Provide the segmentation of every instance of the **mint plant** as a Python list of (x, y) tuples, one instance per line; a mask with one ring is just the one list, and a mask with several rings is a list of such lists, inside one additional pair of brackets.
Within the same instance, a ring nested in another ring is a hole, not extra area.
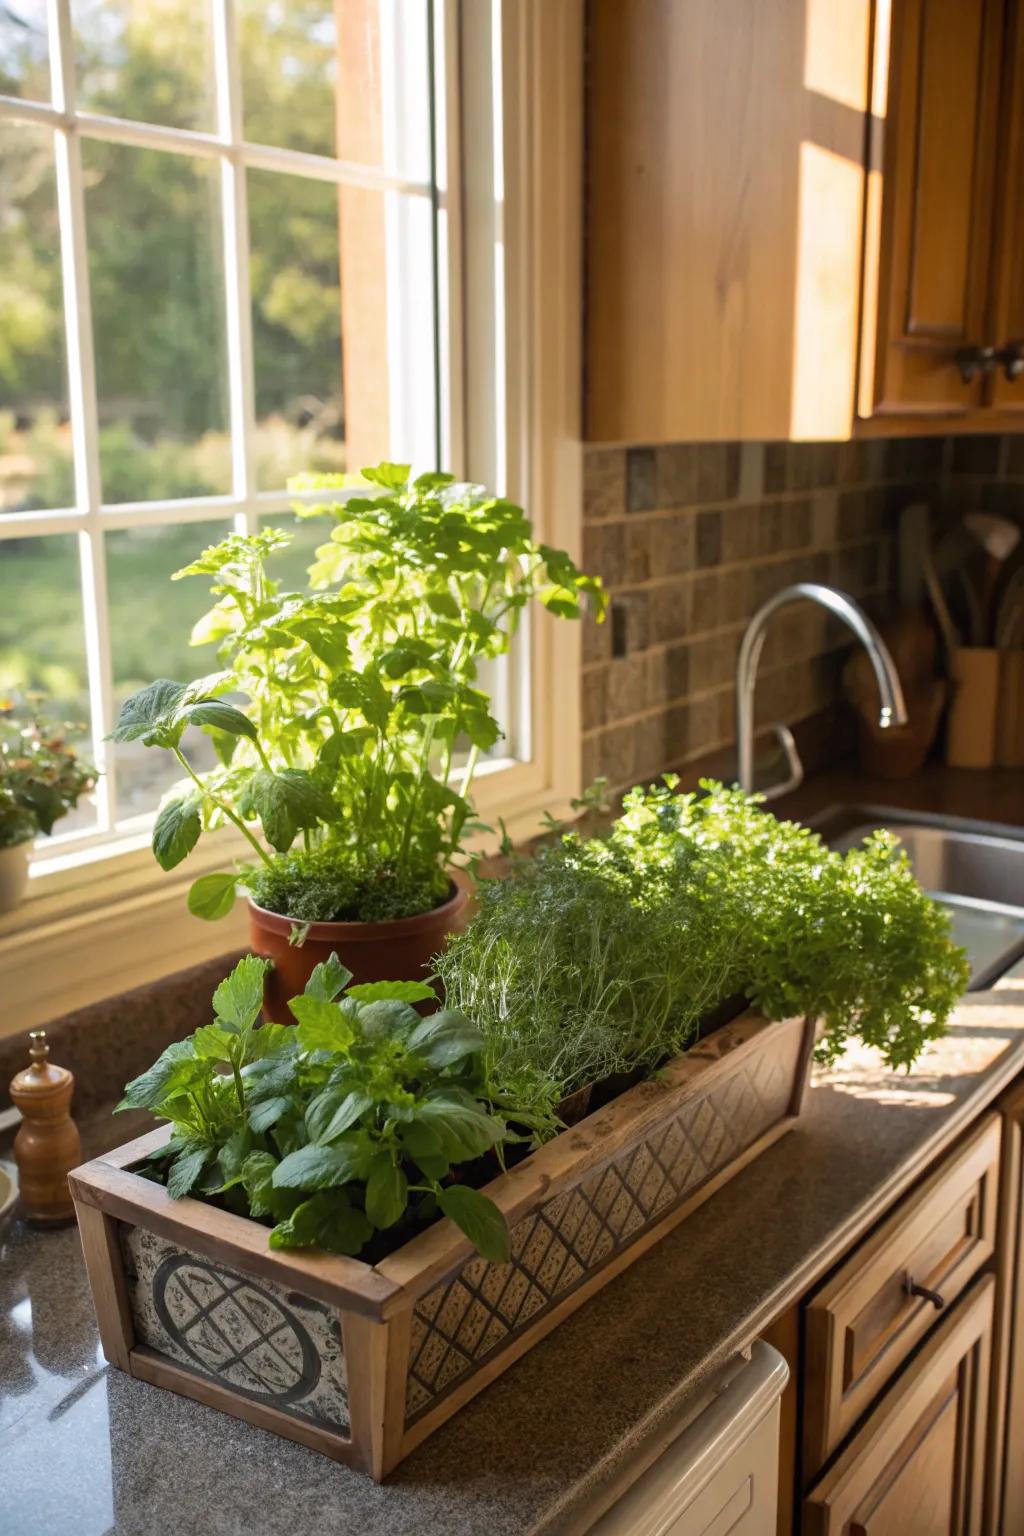
[(891, 1066), (908, 1067), (944, 1026), (970, 977), (966, 957), (951, 941), (948, 915), (922, 891), (894, 837), (879, 831), (845, 856), (830, 850), (805, 826), (776, 820), (754, 797), (706, 780), (701, 793), (678, 794), (672, 775), (663, 784), (627, 794), (622, 814), (600, 838), (569, 832), (515, 869), (510, 879), (481, 884), (479, 914), (436, 961), (449, 1003), (472, 1013), (487, 1037), (491, 1070), (555, 1079), (564, 1093), (617, 1073), (652, 1070), (694, 1041), (705, 1017), (733, 996), (744, 995), (772, 1019), (804, 1014), (820, 1020), (819, 1057), (833, 1060), (853, 1035), (878, 1048)]
[[(205, 876), (193, 885), (188, 904), (197, 915), (215, 919), (230, 910), (239, 883), (262, 905), (303, 922), (407, 916), (437, 906), (449, 893), (449, 872), (474, 824), (470, 791), (479, 760), (502, 734), (478, 678), (480, 664), (506, 652), (522, 612), (534, 598), (559, 617), (576, 618), (586, 602), (601, 619), (606, 601), (599, 582), (582, 574), (565, 553), (534, 542), (523, 509), (440, 473), (410, 479), (409, 466), (382, 464), (361, 473), (372, 493), (351, 495), (344, 476), (298, 477), (295, 489), (324, 491), (324, 501), (295, 510), (331, 523), (304, 592), (282, 591), (273, 574), (274, 559), (291, 539), (281, 530), (231, 536), (176, 574), (176, 578), (208, 577), (216, 603), (193, 630), (193, 644), (216, 644), (221, 669), (189, 685), (161, 678), (125, 702), (113, 736), (172, 751), (186, 776), (161, 807), (153, 835), (154, 854), (167, 870), (184, 860), (204, 831), (232, 822), (252, 846), (253, 860), (241, 869)], [(213, 739), (220, 765), (209, 773), (197, 773), (183, 744), (187, 726), (197, 726)]]
[(412, 1004), (437, 999), (428, 984), (414, 982), (382, 982), (350, 986), (351, 975), (335, 956), (315, 968), (302, 996), (289, 1003), (297, 1025), (258, 1024), (267, 961), (245, 956), (213, 994), (214, 1022), (169, 1047), (147, 1071), (127, 1085), (120, 1109), (144, 1108), (172, 1122), (172, 1138), (150, 1160), (149, 1170), (176, 1199), (192, 1193), (269, 1225), (271, 1248), (315, 1247), (355, 1256), (382, 1233), (394, 1234), (393, 1245), (441, 1214), (451, 1217), (485, 1257), (500, 1263), (508, 1258), (508, 1231), (496, 1205), (472, 1184), (486, 1154), (493, 1154), (496, 1172), (510, 1146), (551, 1135), (557, 1127), (548, 1093), (527, 1100), (488, 1077), (482, 1033), (458, 1010), (444, 1009), (422, 1018)]

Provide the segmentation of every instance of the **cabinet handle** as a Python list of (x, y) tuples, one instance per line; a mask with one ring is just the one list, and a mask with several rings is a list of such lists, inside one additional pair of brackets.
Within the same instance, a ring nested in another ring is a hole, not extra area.
[(915, 1282), (909, 1275), (905, 1281), (905, 1289), (908, 1295), (918, 1297), (930, 1301), (936, 1310), (945, 1309), (946, 1303), (942, 1295), (936, 1291)]
[(1024, 374), (1024, 344), (1020, 341), (1008, 341), (993, 354), (994, 361), (1001, 365), (1007, 382), (1013, 383)]
[(959, 348), (953, 358), (964, 384), (969, 384), (980, 374), (989, 374), (996, 365), (998, 359), (995, 347), (974, 345)]

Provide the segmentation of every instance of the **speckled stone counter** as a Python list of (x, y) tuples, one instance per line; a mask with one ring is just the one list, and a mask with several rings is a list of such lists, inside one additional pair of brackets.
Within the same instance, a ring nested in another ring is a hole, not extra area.
[(100, 1352), (75, 1230), (34, 1234), (15, 1224), (0, 1245), (0, 1300), (6, 1327), (0, 1336), (0, 1531), (3, 1536), (185, 1536), (356, 1534), (360, 1536), (569, 1536), (586, 1528), (616, 1487), (633, 1478), (658, 1451), (681, 1409), (698, 1398), (718, 1368), (821, 1276), (827, 1264), (858, 1239), (883, 1201), (894, 1200), (1024, 1067), (1024, 978), (1017, 984), (966, 998), (946, 1039), (932, 1048), (911, 1077), (886, 1074), (867, 1053), (848, 1056), (836, 1072), (817, 1076), (800, 1124), (430, 1438), (382, 1487), (295, 1445), (105, 1367)]

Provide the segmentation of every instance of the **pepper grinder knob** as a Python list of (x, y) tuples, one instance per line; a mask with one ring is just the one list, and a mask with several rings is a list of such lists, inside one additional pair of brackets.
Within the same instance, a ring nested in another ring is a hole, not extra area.
[(44, 1225), (65, 1223), (74, 1217), (74, 1208), (67, 1181), (67, 1173), (81, 1162), (81, 1144), (78, 1130), (69, 1112), (74, 1086), (73, 1073), (49, 1061), (49, 1047), (44, 1030), (30, 1031), (30, 1065), (15, 1076), (10, 1085), (11, 1098), (23, 1117), (15, 1140), (14, 1153), (19, 1172), (21, 1213), (29, 1223)]

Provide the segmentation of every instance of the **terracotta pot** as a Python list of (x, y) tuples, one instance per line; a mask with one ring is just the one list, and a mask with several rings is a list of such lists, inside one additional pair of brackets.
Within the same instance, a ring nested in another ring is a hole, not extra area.
[(310, 924), (302, 945), (288, 943), (296, 921), (266, 910), (249, 901), (251, 951), (272, 960), (275, 968), (268, 974), (265, 990), (264, 1016), (272, 1022), (293, 1023), (287, 1001), (301, 993), (315, 965), (335, 952), (353, 974), (354, 984), (382, 980), (425, 980), (430, 973), (430, 959), (443, 948), (447, 936), (463, 927), (468, 896), (464, 883), (454, 878), (449, 899), (431, 911), (411, 917), (381, 922), (324, 922)]
[(19, 905), (25, 894), (28, 885), (30, 843), (26, 841), (13, 846), (0, 848), (0, 913), (11, 911)]

